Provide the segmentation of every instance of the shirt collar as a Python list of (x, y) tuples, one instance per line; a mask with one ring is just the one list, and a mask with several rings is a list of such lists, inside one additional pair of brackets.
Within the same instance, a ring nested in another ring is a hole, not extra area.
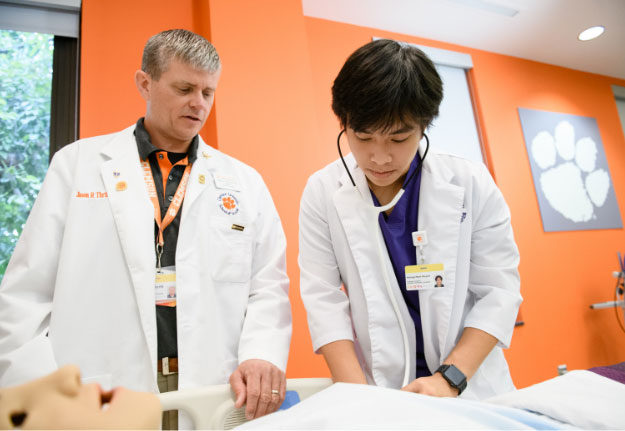
[[(150, 136), (144, 125), (144, 118), (142, 117), (137, 122), (134, 133), (140, 158), (142, 160), (147, 160), (149, 155), (155, 152), (164, 151), (152, 145)], [(188, 163), (191, 164), (197, 159), (197, 151), (199, 144), (199, 135), (195, 135), (192, 140), (188, 150)]]
[[(402, 185), (402, 188), (406, 189), (406, 183), (410, 178), (415, 170), (419, 167), (419, 165), (421, 162), (421, 157), (419, 153), (417, 152), (411, 163), (408, 171), (406, 174), (406, 176)], [(413, 179), (410, 181), (414, 181), (417, 179)]]

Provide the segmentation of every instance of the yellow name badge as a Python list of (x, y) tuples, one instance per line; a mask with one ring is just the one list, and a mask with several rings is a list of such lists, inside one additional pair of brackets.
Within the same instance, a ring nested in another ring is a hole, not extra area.
[(155, 284), (155, 299), (156, 305), (174, 307), (176, 306), (176, 274), (174, 265), (169, 267), (162, 268), (156, 271)]
[(415, 265), (405, 266), (405, 273), (406, 289), (410, 291), (430, 289), (440, 288), (444, 287), (444, 265), (442, 264)]

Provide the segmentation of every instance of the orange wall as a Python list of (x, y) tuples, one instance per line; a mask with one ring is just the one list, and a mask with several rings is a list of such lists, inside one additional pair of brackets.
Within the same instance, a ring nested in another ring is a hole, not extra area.
[(297, 258), (299, 200), (308, 176), (326, 162), (318, 150), (325, 145), (318, 138), (312, 81), (307, 45), (306, 29), (300, 1), (286, 0), (241, 0), (234, 2), (226, 0), (211, 0), (211, 37), (224, 63), (222, 77), (219, 85), (217, 105), (218, 143), (221, 150), (253, 166), (261, 173), (271, 192), (280, 215), (287, 238), (287, 264), (291, 285), (290, 293), (294, 325), (287, 376), (295, 377), (329, 375), (323, 359), (313, 354), (305, 313), (299, 294), (299, 274)]
[[(80, 137), (86, 137), (118, 131), (136, 122), (138, 118), (145, 114), (145, 103), (135, 87), (134, 72), (140, 68), (143, 48), (149, 37), (161, 31), (174, 28), (184, 28), (208, 37), (210, 33), (210, 21), (209, 12), (203, 0), (178, 0), (174, 2), (169, 0), (82, 0), (81, 33)], [(211, 116), (204, 127), (202, 135), (207, 141), (216, 146), (216, 135), (215, 116)]]
[(613, 300), (615, 281), (611, 274), (617, 267), (616, 251), (625, 252), (625, 231), (621, 229), (549, 233), (544, 233), (517, 109), (519, 107), (560, 112), (593, 117), (597, 119), (621, 212), (625, 214), (625, 142), (610, 84), (625, 85), (624, 81), (444, 43), (361, 27), (306, 17), (306, 24), (321, 137), (329, 152), (327, 161), (335, 159), (334, 146), (338, 125), (330, 109), (330, 88), (334, 78), (348, 55), (356, 48), (370, 41), (372, 37), (384, 37), (471, 54), (474, 66), (471, 75), (484, 139), (489, 155), (490, 167), (511, 209), (513, 226), (521, 257), (520, 269), (524, 301), (521, 314), (526, 325), (516, 328), (511, 347), (506, 352), (514, 381), (521, 387), (556, 376), (557, 365), (566, 363), (569, 369), (590, 367), (625, 361), (625, 347), (624, 336), (615, 319), (614, 310), (589, 310), (589, 303)]
[(514, 217), (513, 223), (521, 254), (522, 292), (525, 298), (522, 314), (527, 326), (518, 330), (512, 348), (507, 356), (519, 384), (528, 383), (547, 378), (559, 363), (567, 363), (570, 368), (587, 368), (625, 360), (625, 336), (616, 323), (614, 309), (590, 310), (588, 304), (613, 299), (616, 279), (611, 277), (611, 272), (618, 269), (616, 251), (625, 252), (625, 231), (621, 229), (544, 233), (516, 107), (520, 107), (568, 113), (596, 118), (622, 216), (625, 216), (625, 141), (610, 84), (625, 85), (624, 81), (523, 60), (478, 52), (474, 55), (476, 86), (479, 90), (486, 137), (490, 147), (498, 183), (507, 199)]
[(144, 113), (144, 105), (134, 87), (132, 75), (139, 66), (142, 47), (149, 36), (165, 28), (184, 27), (208, 36), (218, 49), (224, 65), (211, 124), (201, 134), (222, 150), (255, 167), (262, 174), (273, 195), (287, 235), (287, 253), (294, 317), (294, 333), (287, 375), (293, 377), (328, 375), (323, 359), (313, 354), (298, 290), (297, 245), (297, 219), (300, 195), (308, 175), (336, 158), (334, 142), (339, 128), (330, 110), (330, 85), (346, 57), (357, 47), (371, 40), (372, 36), (389, 37), (472, 54), (474, 65), (471, 75), (492, 170), (512, 212), (515, 233), (521, 253), (521, 266), (524, 326), (516, 329), (511, 348), (506, 352), (516, 385), (523, 386), (554, 376), (557, 364), (566, 363), (572, 369), (625, 361), (625, 344), (612, 310), (589, 311), (588, 304), (611, 299), (614, 281), (610, 273), (616, 269), (616, 251), (625, 244), (624, 230), (544, 233), (516, 107), (549, 110), (594, 117), (598, 122), (620, 208), (625, 211), (625, 142), (609, 84), (625, 85), (625, 81), (575, 71), (481, 51), (391, 33), (304, 17), (300, 0), (184, 0), (179, 2), (146, 0), (83, 0), (81, 111), (81, 137), (114, 131), (132, 123)]

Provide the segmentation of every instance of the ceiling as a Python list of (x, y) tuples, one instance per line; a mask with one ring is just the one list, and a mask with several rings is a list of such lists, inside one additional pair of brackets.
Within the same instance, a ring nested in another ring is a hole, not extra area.
[[(618, 78), (625, 79), (625, 0), (302, 0), (304, 15), (324, 19), (380, 29), (464, 46)], [(605, 33), (597, 39), (583, 42), (576, 38), (582, 30), (595, 25), (603, 25), (606, 29)]]

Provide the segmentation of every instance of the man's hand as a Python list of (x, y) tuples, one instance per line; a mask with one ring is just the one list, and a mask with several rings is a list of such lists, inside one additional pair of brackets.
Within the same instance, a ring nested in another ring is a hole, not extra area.
[(284, 400), (286, 391), (286, 381), (285, 374), (279, 368), (267, 361), (256, 359), (243, 361), (230, 377), (230, 385), (236, 396), (235, 408), (239, 408), (246, 404), (245, 414), (247, 419), (257, 418), (277, 410)]
[(451, 387), (449, 384), (440, 373), (436, 373), (431, 376), (418, 378), (414, 380), (402, 389), (402, 390), (426, 395), (442, 397), (458, 397), (458, 389)]

